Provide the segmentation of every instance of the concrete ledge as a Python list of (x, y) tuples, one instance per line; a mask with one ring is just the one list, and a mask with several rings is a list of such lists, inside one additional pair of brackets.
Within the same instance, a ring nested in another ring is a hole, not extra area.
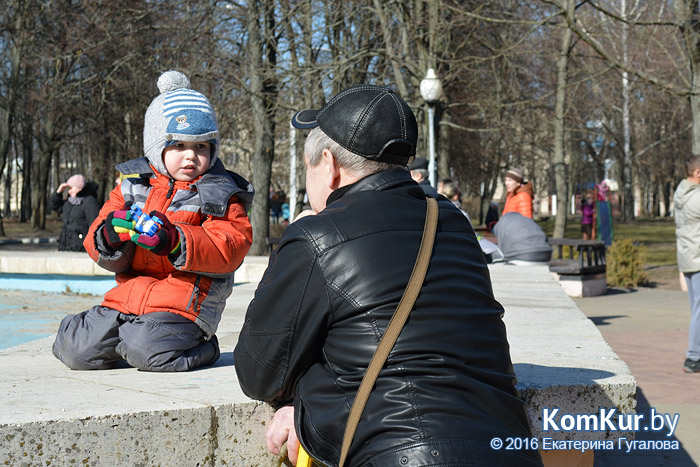
[[(38, 274), (55, 274), (97, 276), (113, 276), (113, 273), (98, 266), (86, 253), (76, 252), (14, 251), (0, 251), (0, 272), (5, 273)], [(246, 257), (245, 261), (236, 272), (236, 282), (258, 282), (267, 266), (268, 257)]]
[[(11, 465), (185, 465), (240, 466), (273, 465), (273, 460), (264, 447), (264, 433), (272, 412), (266, 405), (249, 400), (237, 385), (232, 354), (247, 306), (254, 293), (257, 280), (234, 287), (218, 332), (223, 355), (214, 367), (181, 374), (148, 373), (126, 368), (92, 372), (69, 370), (51, 355), (52, 337), (0, 351), (0, 407), (0, 458)], [(617, 357), (594, 326), (580, 311), (551, 276), (546, 266), (527, 267), (502, 265), (491, 266), (495, 296), (506, 308), (505, 318), (519, 388), (524, 396), (534, 436), (579, 440), (612, 439), (625, 434), (617, 432), (542, 432), (541, 408), (554, 406), (571, 413), (597, 413), (600, 407), (616, 407), (623, 412), (634, 412), (636, 383), (625, 363)], [(248, 279), (254, 279), (268, 258), (246, 258)]]
[(588, 297), (604, 295), (607, 291), (606, 273), (577, 275), (571, 274), (562, 274), (551, 272), (553, 278), (558, 281), (569, 297)]

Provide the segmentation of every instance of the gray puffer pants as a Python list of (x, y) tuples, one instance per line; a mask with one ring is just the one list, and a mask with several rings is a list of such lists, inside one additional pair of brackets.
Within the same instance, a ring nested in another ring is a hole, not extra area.
[(196, 324), (184, 317), (168, 312), (155, 312), (142, 315), (128, 315), (108, 307), (97, 306), (76, 315), (68, 315), (61, 322), (53, 347), (53, 354), (68, 367), (75, 370), (109, 369), (124, 360), (133, 367), (147, 371), (172, 372), (186, 371), (213, 364), (220, 356), (218, 341), (215, 335), (206, 340), (202, 331)]

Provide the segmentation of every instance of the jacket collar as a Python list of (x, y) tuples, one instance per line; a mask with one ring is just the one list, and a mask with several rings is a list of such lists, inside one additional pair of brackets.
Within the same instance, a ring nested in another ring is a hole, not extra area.
[(415, 183), (410, 176), (410, 172), (407, 169), (401, 168), (386, 170), (371, 174), (363, 178), (352, 184), (341, 187), (332, 192), (327, 199), (326, 206), (336, 201), (347, 194), (363, 191), (381, 191), (391, 187), (407, 183)]

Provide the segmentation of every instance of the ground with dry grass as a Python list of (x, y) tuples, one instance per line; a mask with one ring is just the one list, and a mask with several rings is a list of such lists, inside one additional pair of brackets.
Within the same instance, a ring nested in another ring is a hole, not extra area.
[(45, 229), (37, 230), (33, 230), (29, 222), (22, 223), (18, 222), (17, 218), (11, 217), (2, 219), (2, 223), (5, 233), (5, 237), (0, 236), (0, 242), (10, 239), (33, 238), (43, 238), (58, 237), (60, 233), (62, 222), (60, 218), (56, 215), (47, 216)]

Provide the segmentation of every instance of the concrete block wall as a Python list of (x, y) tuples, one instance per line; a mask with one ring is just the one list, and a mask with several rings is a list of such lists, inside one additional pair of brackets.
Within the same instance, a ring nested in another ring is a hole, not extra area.
[[(268, 258), (246, 258), (217, 334), (222, 348), (222, 358), (212, 367), (182, 374), (148, 373), (125, 367), (93, 372), (67, 370), (51, 353), (52, 336), (0, 351), (0, 452), (0, 465), (153, 465), (270, 466), (275, 461), (265, 448), (264, 434), (272, 415), (271, 408), (247, 398), (237, 385), (232, 353), (246, 310)], [(562, 411), (573, 413), (596, 413), (600, 407), (616, 407), (623, 412), (634, 412), (636, 383), (625, 363), (616, 356), (595, 327), (577, 308), (544, 266), (530, 267), (495, 265), (490, 268), (496, 298), (503, 304), (512, 358), (534, 436), (549, 436), (556, 439), (615, 439), (624, 434), (617, 432), (577, 432), (543, 433), (541, 416), (543, 407), (560, 407)], [(6, 259), (6, 253), (0, 253), (0, 265), (24, 263)], [(57, 267), (46, 259), (46, 270)], [(249, 283), (237, 283), (246, 277)], [(64, 261), (63, 255), (53, 261)]]

